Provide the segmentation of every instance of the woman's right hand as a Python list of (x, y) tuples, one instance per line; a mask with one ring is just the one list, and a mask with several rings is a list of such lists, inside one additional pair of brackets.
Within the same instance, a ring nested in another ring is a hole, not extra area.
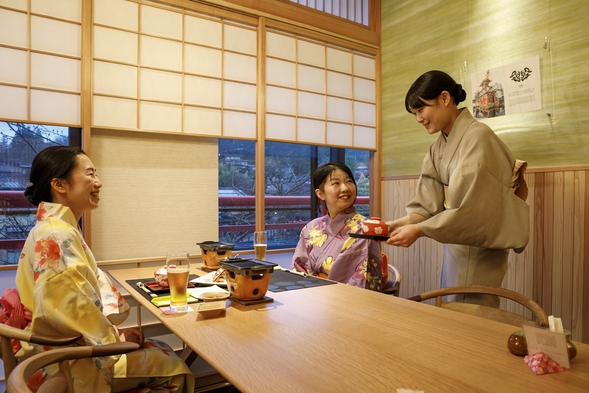
[(133, 342), (138, 344), (142, 347), (144, 340), (144, 336), (142, 332), (136, 329), (129, 328), (127, 329), (121, 329), (119, 332), (119, 336), (122, 342)]

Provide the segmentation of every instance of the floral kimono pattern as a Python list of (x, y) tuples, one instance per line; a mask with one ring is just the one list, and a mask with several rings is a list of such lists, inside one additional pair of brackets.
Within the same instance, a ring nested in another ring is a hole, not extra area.
[[(16, 286), (23, 305), (32, 315), (30, 326), (24, 328), (39, 334), (56, 335), (82, 335), (80, 345), (103, 345), (120, 341), (117, 326), (129, 316), (130, 307), (105, 274), (97, 267), (95, 259), (77, 227), (74, 215), (68, 207), (52, 203), (40, 203), (37, 213), (37, 223), (28, 236), (21, 254), (16, 276)], [(191, 372), (186, 365), (165, 343), (147, 339), (139, 350), (123, 355), (90, 359), (80, 359), (71, 362), (73, 380), (76, 390), (98, 393), (152, 387), (148, 391), (191, 392), (194, 382)], [(22, 348), (15, 354), (19, 358), (25, 358), (51, 348), (21, 342)], [(31, 388), (35, 388), (56, 371), (56, 366), (51, 366), (33, 375), (30, 380)]]
[(312, 275), (326, 275), (328, 279), (355, 286), (377, 291), (382, 291), (382, 264), (380, 246), (378, 242), (366, 239), (354, 238), (349, 236), (349, 232), (358, 232), (363, 222), (366, 218), (356, 212), (355, 207), (351, 207), (338, 214), (333, 221), (328, 215), (312, 220), (302, 229), (299, 241), (294, 253), (291, 268), (297, 271), (302, 271)]

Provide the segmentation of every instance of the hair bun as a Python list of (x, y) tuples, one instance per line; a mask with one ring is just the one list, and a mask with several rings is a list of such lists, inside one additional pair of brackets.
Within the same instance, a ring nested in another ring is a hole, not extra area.
[(466, 99), (466, 93), (461, 84), (456, 84), (455, 89), (454, 96), (455, 104), (458, 104)]

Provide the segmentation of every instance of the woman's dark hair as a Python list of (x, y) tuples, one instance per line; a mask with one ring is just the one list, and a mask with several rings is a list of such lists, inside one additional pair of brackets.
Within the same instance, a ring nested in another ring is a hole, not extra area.
[(406, 110), (411, 114), (413, 109), (418, 109), (428, 105), (425, 101), (435, 99), (445, 90), (452, 96), (456, 105), (466, 99), (466, 93), (461, 84), (457, 84), (451, 76), (442, 71), (432, 70), (421, 75), (411, 86), (406, 94), (405, 103)]
[(52, 146), (42, 150), (33, 159), (30, 176), (30, 182), (25, 189), (24, 194), (33, 205), (37, 206), (42, 202), (52, 202), (51, 183), (52, 179), (57, 178), (69, 181), (73, 170), (77, 164), (77, 155), (86, 153), (79, 147), (59, 146)]

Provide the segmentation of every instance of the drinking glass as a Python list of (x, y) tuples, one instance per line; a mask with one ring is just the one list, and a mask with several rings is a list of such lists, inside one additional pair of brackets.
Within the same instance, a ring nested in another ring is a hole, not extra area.
[(190, 270), (189, 253), (176, 251), (167, 253), (166, 262), (166, 267), (170, 291), (170, 311), (177, 312), (187, 311), (188, 307), (187, 300), (187, 289)]
[(253, 240), (255, 253), (255, 259), (264, 260), (266, 259), (266, 253), (268, 236), (266, 231), (255, 231)]

